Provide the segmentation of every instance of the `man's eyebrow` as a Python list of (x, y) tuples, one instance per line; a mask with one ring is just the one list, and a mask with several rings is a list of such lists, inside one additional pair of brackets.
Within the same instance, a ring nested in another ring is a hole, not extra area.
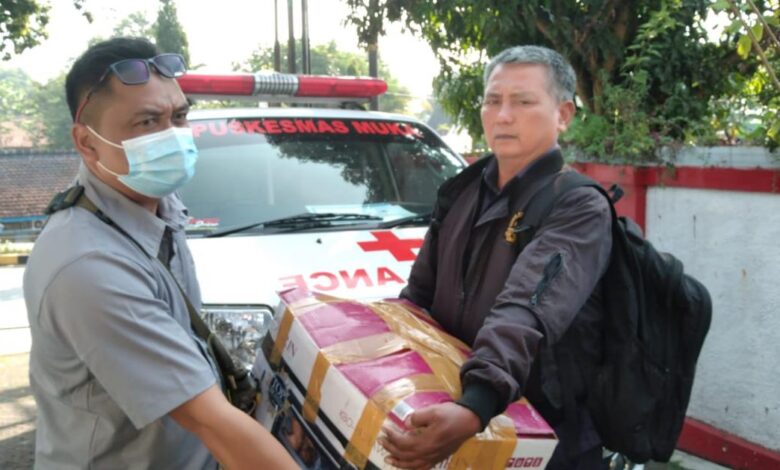
[(144, 108), (140, 109), (133, 113), (133, 117), (142, 116), (159, 116), (163, 114), (163, 113), (159, 108), (147, 107), (148, 108)]
[(185, 103), (181, 105), (174, 109), (174, 114), (184, 112), (189, 112), (191, 106), (190, 102), (185, 102)]

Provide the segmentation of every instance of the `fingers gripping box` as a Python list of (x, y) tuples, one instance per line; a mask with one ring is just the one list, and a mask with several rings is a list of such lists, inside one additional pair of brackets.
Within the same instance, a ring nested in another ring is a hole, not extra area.
[[(396, 300), (366, 303), (336, 298), (299, 289), (279, 293), (283, 303), (276, 315), (276, 325), (266, 338), (253, 368), (260, 381), (262, 398), (255, 417), (278, 438), (303, 468), (317, 469), (340, 468), (395, 468), (383, 462), (387, 453), (377, 441), (383, 426), (394, 426), (405, 431), (404, 420), (410, 413), (431, 405), (456, 400), (460, 393), (459, 369), (470, 353), (466, 345), (441, 330), (427, 314), (408, 302)], [(436, 467), (464, 469), (544, 468), (557, 443), (553, 431), (527, 401), (521, 400), (510, 405), (502, 415), (495, 417), (484, 431), (466, 442), (452, 456)]]

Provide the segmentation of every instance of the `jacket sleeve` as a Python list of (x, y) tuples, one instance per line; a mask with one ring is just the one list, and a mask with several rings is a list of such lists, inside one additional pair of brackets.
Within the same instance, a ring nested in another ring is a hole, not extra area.
[(588, 298), (608, 264), (611, 248), (611, 214), (608, 201), (593, 188), (584, 187), (571, 190), (562, 196), (530, 242), (517, 258), (504, 285), (473, 344), (473, 355), (461, 368), (463, 395), (459, 403), (471, 409), (480, 416), (483, 425), (521, 396), (535, 356), (542, 341), (551, 345), (560, 340)]
[(399, 296), (407, 300), (424, 309), (429, 310), (432, 305), (436, 279), (436, 258), (434, 236), (430, 228), (426, 233), (423, 244), (413, 265), (409, 276), (408, 283), (402, 290)]

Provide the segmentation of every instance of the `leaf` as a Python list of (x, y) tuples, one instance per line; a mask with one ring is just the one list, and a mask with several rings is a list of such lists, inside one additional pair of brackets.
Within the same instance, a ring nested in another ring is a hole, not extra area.
[(751, 50), (752, 42), (749, 36), (745, 35), (740, 37), (738, 43), (737, 52), (739, 56), (743, 59), (747, 59), (749, 55)]
[(763, 30), (764, 32), (763, 24), (759, 23), (758, 23), (751, 28), (754, 36), (755, 36), (756, 41), (761, 41), (763, 36)]
[(724, 11), (728, 9), (730, 5), (728, 1), (729, 0), (717, 0), (711, 7), (714, 11), (719, 12)]

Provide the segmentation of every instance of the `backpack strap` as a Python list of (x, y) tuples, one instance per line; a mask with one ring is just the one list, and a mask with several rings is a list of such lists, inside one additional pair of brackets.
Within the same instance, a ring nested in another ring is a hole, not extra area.
[(575, 171), (564, 171), (556, 176), (551, 182), (540, 189), (531, 199), (525, 208), (523, 217), (520, 222), (513, 230), (518, 240), (516, 246), (518, 255), (533, 238), (544, 221), (549, 215), (558, 199), (568, 191), (579, 187), (588, 186), (593, 187), (604, 193), (603, 188), (593, 180)]
[[(524, 215), (517, 226), (513, 228), (517, 238), (516, 249), (516, 256), (529, 244), (554, 207), (559, 198), (571, 190), (580, 187), (592, 187), (606, 197), (610, 203), (613, 225), (618, 219), (613, 205), (623, 194), (622, 190), (615, 184), (607, 191), (594, 180), (575, 171), (565, 171), (560, 173), (549, 183), (543, 187), (534, 195), (525, 208)], [(571, 392), (571, 374), (577, 373), (570, 353), (564, 352), (562, 358), (555, 352), (552, 346), (544, 344), (538, 351), (541, 373), (541, 390), (552, 407), (560, 411), (564, 420), (564, 426), (560, 431), (567, 436), (569, 443), (564, 450), (569, 455), (575, 455), (579, 451), (576, 437), (581, 423), (574, 396)]]

